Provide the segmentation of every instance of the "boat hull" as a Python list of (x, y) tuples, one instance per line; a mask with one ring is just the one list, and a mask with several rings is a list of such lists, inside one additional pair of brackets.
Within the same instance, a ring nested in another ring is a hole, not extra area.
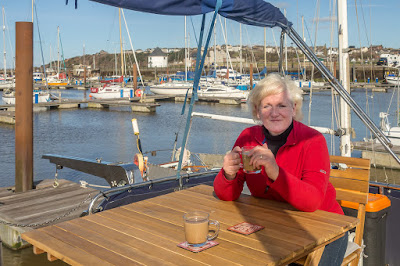
[[(40, 93), (38, 96), (38, 103), (50, 102), (50, 93)], [(15, 96), (13, 95), (3, 95), (2, 100), (7, 104), (15, 104)], [(35, 95), (33, 95), (33, 103), (35, 103)]]

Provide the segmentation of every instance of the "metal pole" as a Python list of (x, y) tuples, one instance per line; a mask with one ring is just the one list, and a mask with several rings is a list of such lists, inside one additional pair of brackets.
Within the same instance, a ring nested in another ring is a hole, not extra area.
[(135, 63), (133, 66), (133, 81), (134, 87), (134, 91), (135, 93), (138, 87), (137, 84), (137, 66)]
[(119, 8), (119, 24), (120, 38), (120, 42), (121, 58), (121, 70), (122, 82), (121, 84), (123, 88), (124, 86), (124, 57), (122, 41), (122, 37), (121, 24), (121, 8)]
[(280, 38), (280, 43), (279, 60), (278, 71), (279, 73), (283, 73), (283, 68), (282, 64), (283, 56), (283, 50), (284, 38), (284, 34), (285, 34), (283, 30), (282, 30)]
[(16, 192), (21, 192), (29, 190), (33, 188), (33, 95), (33, 22), (16, 22), (16, 90), (15, 97), (16, 99), (15, 110), (15, 188)]
[(254, 89), (253, 88), (253, 64), (250, 64), (250, 90)]
[[(338, 51), (339, 59), (339, 81), (343, 86), (346, 91), (350, 94), (349, 62), (348, 45), (348, 34), (347, 11), (347, 0), (338, 0), (338, 18), (339, 40), (339, 47)], [(340, 147), (341, 155), (349, 157), (351, 156), (351, 114), (350, 112), (351, 110), (349, 106), (343, 98), (340, 98), (340, 127), (344, 130), (342, 135), (340, 139)]]

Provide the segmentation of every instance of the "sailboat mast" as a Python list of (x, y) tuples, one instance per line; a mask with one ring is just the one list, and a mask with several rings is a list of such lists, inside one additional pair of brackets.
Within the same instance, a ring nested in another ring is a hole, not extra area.
[(7, 77), (6, 62), (6, 56), (5, 39), (5, 14), (4, 7), (2, 7), (3, 24), (3, 56), (4, 72), (4, 80), (5, 82)]
[(240, 59), (240, 75), (242, 75), (243, 68), (242, 61), (242, 24), (239, 24), (240, 28), (240, 47), (239, 51)]
[(32, 0), (32, 24), (34, 21), (34, 0)]
[(185, 51), (184, 49), (185, 55), (185, 62), (184, 60), (185, 66), (185, 81), (187, 81), (187, 75), (188, 69), (187, 64), (188, 59), (187, 42), (187, 18), (185, 15), (184, 20), (184, 29), (185, 37), (184, 35), (185, 39)]
[[(338, 19), (339, 41), (339, 81), (350, 95), (350, 87), (349, 64), (348, 34), (347, 11), (347, 0), (338, 0)], [(346, 102), (341, 97), (340, 102), (340, 111), (341, 109), (340, 118), (341, 123), (340, 127), (343, 129), (343, 134), (340, 139), (340, 150), (342, 156), (351, 156), (351, 145), (350, 141), (351, 125), (351, 117), (350, 108)]]
[[(303, 72), (302, 70), (303, 76), (303, 80), (306, 81), (306, 56), (303, 52)], [(302, 37), (304, 42), (305, 42), (304, 29), (304, 16), (302, 16)]]
[[(217, 57), (216, 50), (216, 24), (214, 27), (214, 70), (216, 74)], [(215, 21), (214, 23), (216, 23)]]
[[(286, 70), (285, 76), (288, 72), (288, 64), (287, 59), (288, 61), (287, 54), (287, 38), (285, 33), (284, 37), (285, 45), (285, 72)], [(284, 9), (284, 15), (286, 18), (286, 9)]]
[(227, 34), (227, 30), (226, 17), (224, 20), (224, 25), (225, 37), (226, 35), (225, 39), (226, 55), (226, 65), (228, 76), (228, 80), (229, 78), (229, 67), (228, 62), (229, 58), (228, 43)]
[(59, 25), (57, 28), (57, 73), (59, 76), (60, 70), (60, 60), (59, 43), (60, 45), (59, 38), (60, 33), (59, 30)]
[(266, 48), (266, 27), (264, 27), (264, 65), (265, 69), (267, 65), (267, 61)]
[(124, 64), (123, 53), (122, 38), (121, 21), (121, 8), (119, 8), (119, 27), (120, 39), (120, 43), (121, 59), (121, 70), (122, 82), (122, 86), (124, 86), (124, 78), (123, 80), (124, 72)]

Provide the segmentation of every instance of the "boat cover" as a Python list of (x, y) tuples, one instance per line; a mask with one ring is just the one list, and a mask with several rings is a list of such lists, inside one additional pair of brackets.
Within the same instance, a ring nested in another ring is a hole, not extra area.
[[(273, 27), (278, 26), (282, 28), (288, 28), (293, 24), (288, 21), (278, 8), (269, 3), (262, 0), (221, 0), (222, 5), (218, 13), (222, 16), (240, 23), (250, 25), (264, 27)], [(214, 12), (217, 0), (184, 0), (184, 1), (168, 0), (90, 0), (97, 2), (118, 7), (144, 12), (165, 15), (188, 15), (186, 16), (205, 14), (210, 12)]]

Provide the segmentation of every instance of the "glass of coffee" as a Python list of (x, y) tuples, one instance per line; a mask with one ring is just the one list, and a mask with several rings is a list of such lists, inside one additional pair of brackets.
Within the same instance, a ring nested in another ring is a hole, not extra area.
[(241, 148), (242, 150), (241, 154), (242, 158), (243, 167), (243, 171), (248, 174), (257, 174), (261, 172), (261, 169), (257, 168), (256, 168), (252, 165), (250, 163), (251, 156), (249, 156), (250, 152), (254, 147), (255, 146), (245, 146)]
[[(184, 222), (185, 238), (189, 245), (197, 247), (201, 247), (207, 243), (207, 241), (215, 239), (218, 235), (220, 225), (218, 221), (213, 220), (209, 220), (209, 214), (205, 212), (199, 211), (193, 211), (184, 214), (183, 219), (184, 217)], [(209, 228), (210, 225), (214, 225), (216, 228), (212, 235)]]

